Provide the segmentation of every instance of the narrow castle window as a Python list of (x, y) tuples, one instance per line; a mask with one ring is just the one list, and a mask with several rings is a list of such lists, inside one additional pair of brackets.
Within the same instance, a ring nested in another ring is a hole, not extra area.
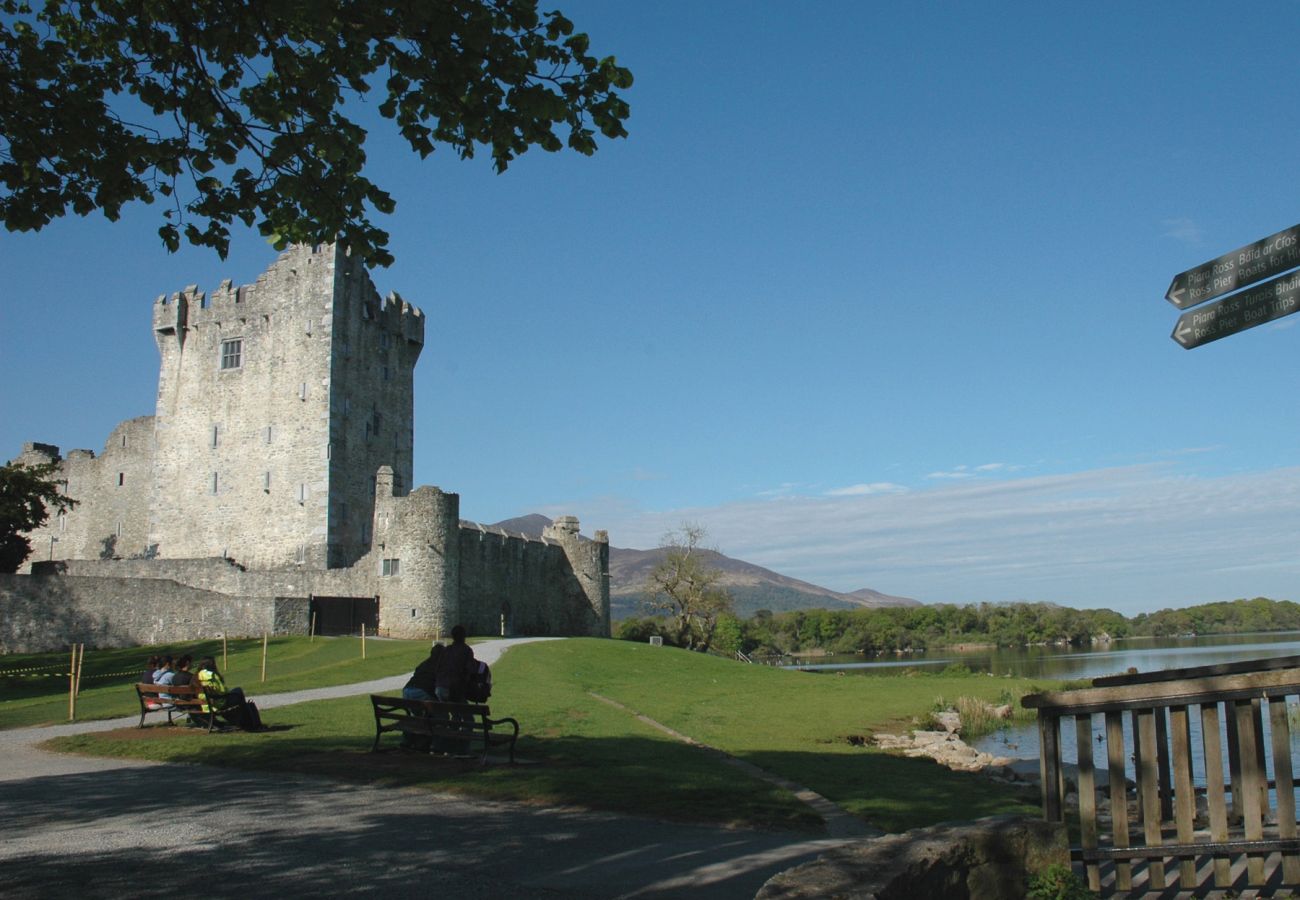
[(300, 384), (299, 394), (300, 400), (305, 401), (307, 398), (308, 392), (307, 388), (307, 384), (308, 383), (304, 382)]
[(273, 430), (272, 426), (269, 425), (264, 428), (264, 443), (268, 444), (272, 443)]
[(127, 443), (127, 435), (123, 434), (121, 437), (121, 447), (126, 448), (128, 444)]
[(308, 489), (306, 483), (300, 483), (298, 490), (298, 501), (300, 504), (304, 503), (308, 495)]
[(265, 471), (263, 478), (263, 489), (265, 493), (270, 493), (271, 483), (271, 471)]
[(386, 558), (382, 560), (381, 576), (385, 577), (398, 575), (400, 570), (400, 558)]
[(218, 473), (213, 472), (211, 476), (211, 482), (210, 493), (214, 495), (218, 493), (219, 483)]
[(121, 537), (122, 533), (122, 524), (120, 520), (116, 522), (116, 536)]
[(296, 560), (297, 564), (304, 564), (306, 560), (306, 546), (302, 544), (297, 545)]
[(211, 447), (214, 449), (219, 446), (219, 425), (213, 424), (211, 431)]
[(381, 431), (381, 425), (382, 417), (376, 406), (373, 411), (372, 416), (373, 422), (371, 432), (376, 437), (380, 435)]
[(242, 339), (222, 340), (221, 347), (221, 370), (237, 369), (242, 366)]
[(390, 370), (388, 366), (382, 366), (382, 378), (385, 382), (390, 380)]
[(118, 476), (118, 486), (124, 486), (124, 473), (119, 471)]

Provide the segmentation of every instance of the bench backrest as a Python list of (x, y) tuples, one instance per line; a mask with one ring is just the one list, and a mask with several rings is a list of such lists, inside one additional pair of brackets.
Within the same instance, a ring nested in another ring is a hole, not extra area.
[(429, 712), (445, 712), (463, 715), (467, 714), (475, 716), (490, 717), (490, 709), (488, 705), (480, 704), (433, 701), (428, 701), (378, 695), (370, 695), (376, 715), (400, 709), (409, 714), (425, 715)]
[(192, 683), (188, 685), (141, 684), (134, 685), (141, 698), (154, 699), (170, 702), (174, 704), (179, 701), (182, 705), (201, 704), (204, 700), (204, 690), (202, 684)]

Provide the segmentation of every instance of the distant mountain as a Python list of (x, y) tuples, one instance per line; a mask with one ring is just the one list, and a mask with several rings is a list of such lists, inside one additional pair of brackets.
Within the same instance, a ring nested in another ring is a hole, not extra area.
[[(850, 593), (837, 592), (811, 583), (785, 576), (765, 568), (712, 551), (703, 551), (710, 562), (723, 572), (722, 583), (732, 595), (739, 615), (746, 617), (761, 609), (780, 612), (802, 609), (853, 609), (920, 605), (917, 600), (889, 595), (867, 588)], [(662, 557), (662, 549), (640, 550), (610, 547), (611, 611), (615, 620), (641, 614), (646, 582), (650, 573)], [(539, 513), (496, 522), (493, 527), (538, 538), (551, 520)]]
[(505, 520), (494, 524), (488, 527), (500, 528), (510, 532), (520, 533), (530, 537), (540, 538), (544, 528), (552, 523), (551, 519), (543, 515), (537, 514), (532, 514)]

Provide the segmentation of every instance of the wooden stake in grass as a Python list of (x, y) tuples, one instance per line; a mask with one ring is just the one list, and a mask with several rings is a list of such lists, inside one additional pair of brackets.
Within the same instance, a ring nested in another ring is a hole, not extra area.
[(366, 627), (364, 623), (361, 624), (361, 656), (363, 660), (366, 658)]
[(76, 680), (74, 693), (79, 699), (80, 687), (84, 663), (85, 646), (83, 642), (80, 647), (76, 669)]
[(77, 646), (74, 642), (71, 651), (69, 679), (69, 712), (68, 717), (69, 721), (73, 721), (75, 717), (76, 683), (76, 670)]
[(264, 630), (262, 650), (261, 671), (261, 682), (265, 681), (266, 672), (267, 650), (268, 634)]
[(314, 643), (314, 638), (316, 622), (316, 612), (312, 611), (310, 618), (309, 635), (309, 643)]

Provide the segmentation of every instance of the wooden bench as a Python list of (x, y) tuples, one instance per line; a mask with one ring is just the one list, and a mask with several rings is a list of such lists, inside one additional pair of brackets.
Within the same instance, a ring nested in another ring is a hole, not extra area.
[(514, 764), (514, 749), (519, 731), (519, 723), (513, 718), (492, 719), (488, 705), (478, 704), (415, 700), (379, 695), (370, 695), (375, 718), (376, 734), (372, 752), (379, 751), (381, 737), (384, 733), (395, 732), (449, 741), (482, 742), (483, 748), (481, 763), (486, 765), (489, 748), (504, 745), (508, 747), (510, 764)]
[[(186, 714), (195, 722), (206, 721), (207, 732), (211, 733), (216, 725), (216, 718), (225, 711), (221, 695), (208, 696), (203, 686), (196, 681), (188, 685), (135, 684), (140, 704), (141, 714), (139, 727), (144, 728), (147, 714), (153, 712), (166, 712), (168, 725), (175, 725), (174, 715)], [(203, 711), (206, 705), (209, 711)]]

